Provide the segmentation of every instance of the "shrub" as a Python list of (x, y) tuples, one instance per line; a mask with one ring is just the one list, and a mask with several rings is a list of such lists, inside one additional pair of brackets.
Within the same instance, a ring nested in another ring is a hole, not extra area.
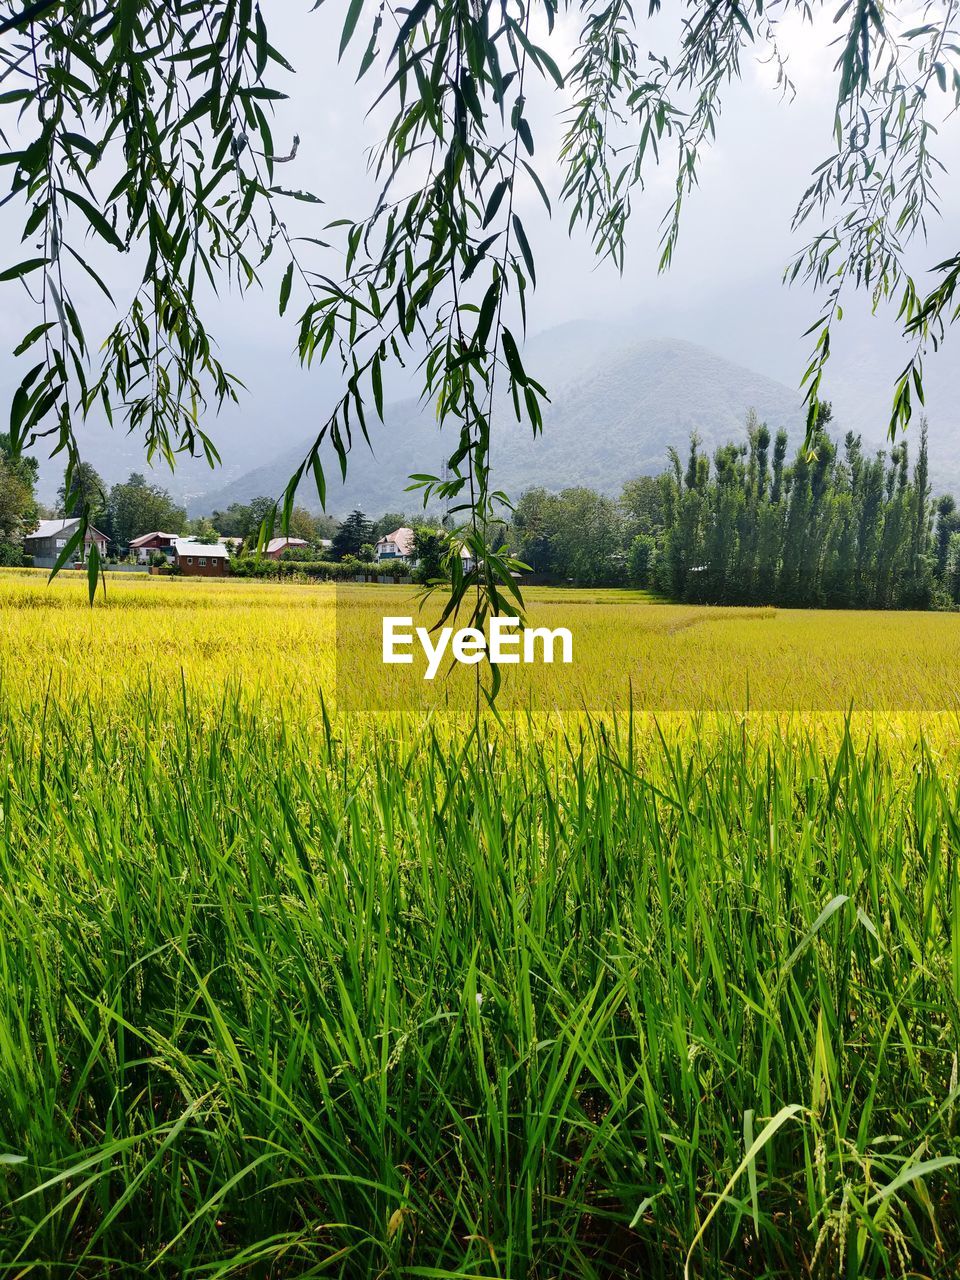
[(656, 557), (656, 543), (654, 538), (647, 534), (639, 534), (634, 540), (630, 549), (628, 561), (628, 573), (630, 584), (643, 588), (650, 586)]
[(392, 577), (396, 583), (410, 576), (410, 566), (405, 562), (401, 560), (391, 560), (383, 563), (378, 566), (378, 571), (380, 575)]
[(349, 556), (344, 562), (322, 561), (274, 561), (263, 557), (243, 556), (231, 561), (232, 572), (234, 576), (267, 580), (292, 580), (303, 578), (324, 581), (349, 580), (361, 573), (369, 573), (370, 567)]

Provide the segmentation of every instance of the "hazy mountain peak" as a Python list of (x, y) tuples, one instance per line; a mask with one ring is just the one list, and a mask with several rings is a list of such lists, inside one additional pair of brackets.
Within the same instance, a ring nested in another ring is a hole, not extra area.
[[(658, 470), (665, 464), (669, 445), (685, 451), (692, 431), (698, 432), (706, 449), (744, 435), (747, 412), (752, 407), (775, 427), (800, 428), (804, 415), (799, 393), (691, 342), (669, 338), (635, 338), (612, 325), (570, 323), (535, 337), (527, 345), (525, 359), (532, 374), (543, 380), (551, 396), (542, 436), (535, 440), (526, 426), (517, 423), (507, 401), (498, 404), (493, 428), (492, 461), (495, 485), (514, 495), (536, 484), (555, 489), (584, 483), (615, 495), (629, 476)], [(440, 471), (453, 442), (443, 442), (430, 408), (410, 399), (387, 406), (384, 424), (373, 437), (374, 454), (361, 444), (352, 452), (346, 485), (341, 488), (332, 449), (328, 480), (328, 508), (338, 514), (355, 505), (372, 512), (412, 505), (406, 491), (410, 471)], [(196, 508), (209, 511), (262, 494), (277, 496), (311, 444), (306, 436), (300, 445), (197, 501)], [(316, 501), (307, 489), (303, 500)]]

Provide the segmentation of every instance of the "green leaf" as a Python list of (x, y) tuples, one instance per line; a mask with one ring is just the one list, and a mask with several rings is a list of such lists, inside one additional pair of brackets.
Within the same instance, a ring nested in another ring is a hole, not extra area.
[(510, 179), (504, 179), (496, 184), (487, 204), (482, 225), (484, 229), (488, 226), (495, 216), (506, 193), (510, 186)]
[(501, 279), (498, 271), (494, 279), (488, 288), (481, 304), (478, 321), (474, 334), (474, 344), (478, 350), (485, 350), (501, 294)]
[(38, 325), (28, 333), (14, 349), (13, 355), (18, 356), (22, 354), (47, 331), (55, 326), (55, 322), (49, 321)]
[(294, 264), (292, 259), (288, 264), (281, 283), (279, 298), (279, 313), (282, 317), (286, 309), (290, 296), (292, 284)]
[(893, 1195), (904, 1186), (913, 1181), (945, 1168), (960, 1165), (960, 1157), (954, 1156), (941, 1156), (907, 1166), (889, 1183), (866, 1201), (867, 1205), (884, 1201)]
[(47, 265), (50, 260), (46, 258), (36, 258), (23, 261), (0, 272), (0, 283), (21, 277)]
[[(321, 198), (307, 191), (290, 189), (280, 186), (273, 186), (269, 188), (270, 194), (281, 195), (302, 202), (314, 204), (321, 204), (325, 203)], [(321, 244), (324, 242), (316, 242)]]
[(325, 509), (325, 495), (326, 497), (325, 476), (318, 456), (315, 452), (312, 457), (311, 462), (315, 485), (318, 497), (322, 508)]
[(342, 31), (338, 54), (338, 61), (342, 58), (355, 31), (363, 6), (364, 0), (351, 0)]
[[(89, 603), (92, 608), (95, 599), (98, 582), (101, 576), (99, 545), (95, 542), (91, 542), (87, 558), (87, 576)], [(105, 590), (105, 578), (104, 580), (104, 592)]]
[(501, 340), (504, 353), (511, 375), (516, 383), (521, 386), (527, 386), (528, 378), (524, 369), (515, 340), (509, 330), (504, 328)]
[(687, 1252), (684, 1269), (684, 1280), (690, 1280), (691, 1273), (690, 1264), (694, 1253), (712, 1220), (726, 1201), (739, 1178), (755, 1161), (757, 1156), (782, 1126), (791, 1119), (798, 1117), (804, 1110), (799, 1104), (788, 1104), (782, 1108), (766, 1125), (747, 1150), (744, 1157), (707, 1213)]
[(382, 9), (376, 15), (371, 36), (361, 62), (357, 77), (358, 82), (366, 74), (373, 62), (376, 55), (377, 40), (382, 23)]
[(844, 894), (836, 894), (819, 914), (814, 922), (804, 935), (786, 962), (778, 986), (781, 985), (798, 960), (826, 924), (849, 900), (849, 896)]
[[(758, 1191), (756, 1161), (753, 1157), (749, 1163), (747, 1168), (752, 1218), (756, 1237), (760, 1238)], [(752, 1147), (754, 1142), (754, 1132), (753, 1128), (754, 1112), (751, 1108), (744, 1111), (743, 1121), (744, 1143), (745, 1149), (749, 1151)]]
[(373, 359), (371, 367), (371, 381), (376, 411), (381, 422), (383, 422), (383, 395), (381, 365), (380, 357), (377, 353)]
[(90, 224), (100, 236), (115, 248), (123, 251), (124, 245), (114, 229), (101, 212), (85, 197), (71, 189), (60, 186), (61, 194), (82, 211)]
[(259, 4), (257, 4), (254, 15), (255, 23), (255, 34), (257, 55), (256, 60), (256, 74), (258, 79), (262, 78), (267, 66), (270, 49), (266, 30)]
[(532, 282), (536, 286), (536, 275), (533, 255), (521, 221), (518, 215), (514, 214), (512, 220), (514, 229), (523, 258)]
[(74, 132), (65, 131), (60, 135), (62, 141), (92, 157), (99, 156), (99, 147), (84, 135)]
[(14, 395), (11, 405), (9, 429), (10, 444), (14, 455), (18, 455), (26, 433), (25, 423), (33, 398), (30, 393), (31, 386), (44, 369), (44, 364), (40, 363), (30, 369), (21, 382)]

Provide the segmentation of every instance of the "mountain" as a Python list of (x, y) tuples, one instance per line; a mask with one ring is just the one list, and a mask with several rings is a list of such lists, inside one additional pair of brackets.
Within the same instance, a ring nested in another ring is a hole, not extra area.
[[(767, 311), (747, 285), (732, 305), (691, 309), (679, 300), (672, 310), (644, 308), (619, 319), (570, 321), (526, 340), (525, 363), (550, 394), (543, 437), (535, 441), (514, 421), (512, 406), (501, 399), (496, 408), (492, 456), (496, 483), (514, 496), (535, 483), (555, 488), (582, 482), (615, 494), (625, 477), (662, 468), (669, 444), (686, 453), (691, 430), (698, 430), (706, 448), (742, 435), (745, 416), (751, 406), (774, 429), (784, 425), (796, 439), (804, 418), (797, 383), (808, 356), (808, 339), (799, 342), (780, 310)], [(200, 459), (180, 458), (174, 473), (159, 465), (149, 473), (140, 438), (91, 419), (81, 430), (82, 452), (109, 485), (143, 470), (197, 514), (263, 494), (278, 495), (301, 462), (339, 390), (335, 364), (304, 370), (286, 346), (251, 333), (224, 355), (228, 367), (242, 371), (247, 388), (239, 403), (203, 421), (223, 459), (214, 471)], [(453, 446), (452, 433), (440, 438), (432, 412), (409, 397), (415, 373), (392, 368), (385, 382), (387, 424), (372, 423), (373, 454), (360, 439), (351, 454), (347, 486), (340, 485), (339, 466), (331, 448), (325, 452), (329, 510), (341, 515), (357, 503), (370, 513), (414, 507), (417, 498), (405, 493), (410, 471), (440, 471)], [(835, 335), (824, 391), (833, 404), (836, 433), (861, 432), (866, 447), (889, 448), (886, 433), (893, 386), (907, 356), (894, 324), (846, 318)], [(950, 343), (925, 361), (926, 412), (930, 420), (931, 473), (934, 490), (960, 493), (960, 364)], [(63, 473), (62, 455), (48, 460), (41, 449), (39, 495), (51, 502)], [(12, 396), (11, 370), (0, 360), (0, 400)], [(746, 364), (779, 371), (782, 382), (745, 367), (740, 352), (750, 352)], [(318, 508), (312, 485), (304, 484), (299, 500)], [(668, 327), (701, 343), (661, 336)], [(912, 427), (907, 440), (915, 457), (917, 430)]]
[[(612, 326), (574, 323), (548, 332), (526, 344), (525, 367), (546, 386), (552, 402), (545, 410), (543, 435), (534, 439), (528, 427), (518, 424), (507, 401), (496, 404), (491, 448), (494, 485), (515, 496), (535, 484), (554, 489), (581, 483), (615, 495), (629, 476), (658, 471), (666, 462), (670, 445), (685, 454), (692, 431), (697, 431), (707, 451), (728, 440), (745, 438), (745, 419), (751, 407), (774, 428), (785, 427), (794, 435), (802, 428), (805, 416), (800, 393), (692, 343), (673, 339), (622, 340), (622, 332)], [(452, 432), (441, 438), (432, 411), (413, 399), (388, 405), (384, 424), (371, 429), (372, 451), (361, 440), (350, 453), (347, 482), (342, 485), (333, 449), (326, 455), (327, 509), (338, 515), (357, 505), (371, 514), (412, 505), (405, 491), (411, 471), (439, 472), (453, 447)], [(261, 495), (278, 496), (310, 447), (310, 437), (301, 444), (192, 502), (195, 510), (211, 511)], [(312, 485), (305, 482), (300, 495), (306, 505), (317, 505)]]

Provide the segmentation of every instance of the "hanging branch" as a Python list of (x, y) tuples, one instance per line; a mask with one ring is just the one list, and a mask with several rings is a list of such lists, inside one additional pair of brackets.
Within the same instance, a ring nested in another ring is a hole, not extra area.
[[(345, 475), (351, 447), (384, 419), (383, 384), (389, 366), (415, 364), (423, 397), (447, 434), (448, 463), (442, 476), (416, 471), (412, 488), (448, 503), (459, 526), (451, 544), (448, 616), (468, 602), (476, 625), (506, 607), (523, 610), (513, 558), (493, 543), (509, 499), (494, 488), (491, 443), (495, 416), (506, 411), (535, 434), (542, 426), (546, 390), (526, 366), (521, 352), (537, 264), (520, 212), (529, 196), (551, 203), (534, 163), (535, 143), (527, 102), (533, 79), (556, 92), (567, 123), (560, 154), (562, 193), (572, 231), (582, 225), (597, 253), (623, 267), (631, 206), (649, 171), (672, 154), (676, 177), (659, 248), (661, 270), (677, 253), (682, 212), (720, 122), (723, 92), (749, 56), (774, 61), (780, 91), (791, 91), (776, 20), (791, 9), (809, 15), (805, 0), (686, 0), (677, 44), (643, 48), (643, 19), (627, 0), (583, 0), (563, 12), (580, 23), (579, 41), (563, 71), (551, 55), (560, 0), (415, 0), (399, 9), (382, 0), (348, 0), (341, 28), (339, 56), (357, 56), (358, 81), (391, 116), (371, 165), (381, 187), (373, 209), (360, 220), (334, 219), (320, 237), (292, 237), (277, 207), (285, 199), (321, 204), (317, 194), (274, 185), (274, 165), (296, 163), (298, 137), (287, 155), (275, 154), (268, 113), (285, 94), (269, 81), (292, 68), (271, 43), (256, 0), (43, 0), (35, 5), (0, 0), (0, 91), (5, 109), (18, 113), (17, 143), (2, 154), (10, 186), (0, 200), (23, 205), (23, 239), (33, 245), (0, 271), (0, 282), (19, 282), (37, 306), (37, 319), (15, 350), (27, 363), (11, 406), (10, 437), (13, 453), (43, 440), (65, 455), (71, 476), (79, 465), (78, 427), (94, 411), (142, 436), (148, 456), (173, 464), (184, 451), (219, 461), (202, 414), (238, 397), (242, 383), (218, 361), (198, 304), (198, 285), (255, 285), (275, 245), (286, 253), (278, 309), (298, 311), (301, 362), (339, 360), (344, 388), (275, 509), (287, 527), (298, 485), (309, 475), (325, 503), (325, 461), (331, 449)], [(960, 257), (940, 262), (926, 291), (905, 270), (904, 249), (936, 209), (934, 138), (946, 110), (960, 103), (957, 0), (925, 7), (920, 24), (904, 32), (895, 8), (849, 0), (834, 19), (842, 24), (834, 146), (799, 203), (797, 226), (819, 216), (824, 224), (789, 270), (827, 291), (806, 386), (811, 424), (816, 422), (833, 327), (851, 286), (896, 301), (914, 352), (896, 387), (891, 432), (908, 424), (913, 397), (922, 400), (922, 356), (956, 316)], [(107, 335), (88, 337), (75, 284), (90, 279), (120, 316)], [(106, 250), (117, 256), (119, 287), (91, 265)], [(336, 275), (311, 256), (343, 250)], [(458, 542), (475, 565), (465, 572)]]

